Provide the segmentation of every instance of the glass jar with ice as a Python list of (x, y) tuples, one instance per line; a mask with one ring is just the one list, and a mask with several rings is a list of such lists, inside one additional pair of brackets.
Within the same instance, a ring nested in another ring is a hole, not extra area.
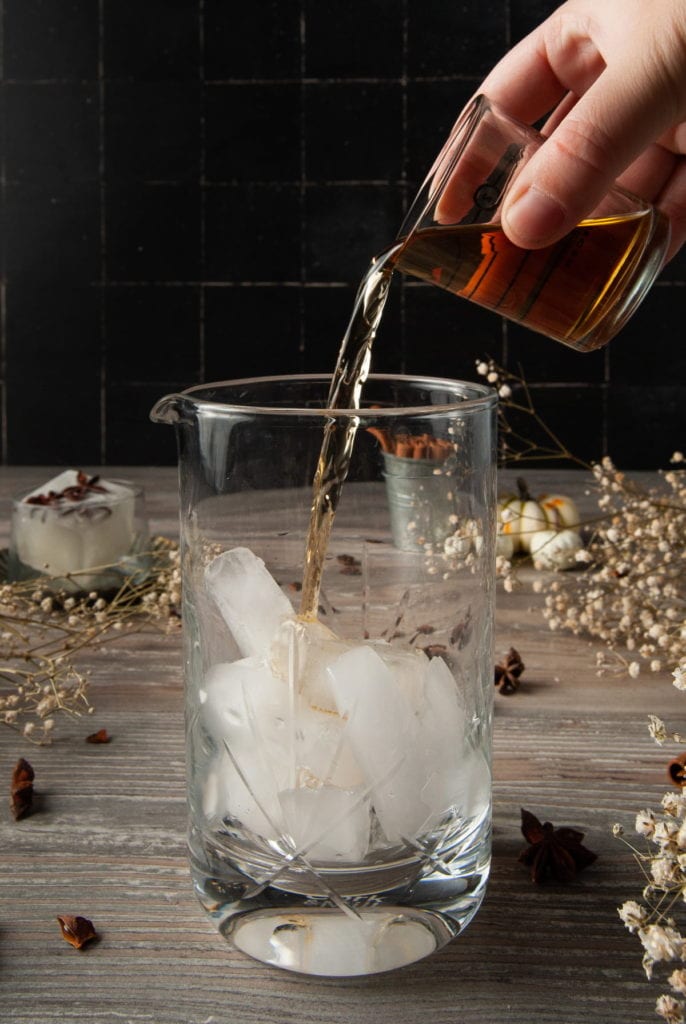
[(108, 480), (69, 468), (13, 502), (8, 568), (8, 577), (14, 581), (44, 577), (46, 586), (67, 591), (109, 590), (120, 586), (124, 577), (147, 571), (149, 560), (149, 540), (142, 489), (126, 481)]
[[(484, 895), (490, 860), (493, 571), (495, 531), (492, 394), (477, 385), (425, 379), (370, 377), (361, 409), (325, 411), (326, 378), (276, 378), (204, 386), (161, 400), (152, 417), (176, 424), (180, 456), (191, 872), (199, 899), (220, 930), (235, 946), (262, 961), (294, 971), (322, 975), (363, 975), (399, 967), (425, 956), (458, 934), (473, 917)], [(449, 478), (440, 490), (442, 506), (450, 494), (449, 534), (421, 539), (411, 548), (394, 542), (379, 434), (428, 433), (450, 449), (451, 457), (437, 466)], [(321, 453), (323, 432), (333, 421), (354, 434), (350, 467), (331, 521), (315, 590), (307, 584), (307, 567), (312, 565), (312, 481)], [(305, 592), (317, 595), (314, 607), (304, 607)]]

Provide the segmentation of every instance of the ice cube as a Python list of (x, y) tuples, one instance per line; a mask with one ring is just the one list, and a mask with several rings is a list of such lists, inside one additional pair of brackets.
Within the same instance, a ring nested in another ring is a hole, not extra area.
[[(372, 804), (386, 837), (392, 842), (408, 839), (421, 830), (431, 811), (421, 799), (420, 792), (426, 781), (425, 757), (419, 740), (417, 719), (408, 700), (389, 667), (372, 646), (359, 646), (345, 653), (329, 666), (328, 673), (339, 713), (347, 718), (346, 730), (353, 751), (371, 789)], [(424, 671), (421, 662), (417, 660), (417, 672)]]
[(301, 705), (297, 713), (296, 736), (296, 759), (298, 774), (320, 783), (328, 783), (343, 789), (352, 789), (362, 784), (364, 777), (348, 739), (343, 719), (334, 711), (326, 711)]
[(431, 807), (433, 814), (432, 824), (437, 824), (448, 811), (453, 810), (462, 817), (469, 818), (481, 815), (487, 809), (491, 795), (491, 775), (489, 765), (482, 751), (474, 750), (464, 746), (460, 750), (455, 764), (444, 765), (434, 770), (422, 791), (421, 795), (424, 802)]
[(306, 787), (286, 790), (279, 795), (284, 814), (285, 826), (297, 850), (302, 850), (305, 858), (311, 862), (359, 863), (368, 852), (370, 832), (370, 814), (369, 801), (361, 788), (354, 790), (343, 790), (333, 786), (325, 785), (315, 789)]
[(423, 651), (416, 649), (410, 650), (394, 647), (386, 640), (374, 640), (367, 642), (383, 661), (392, 674), (396, 685), (407, 699), (412, 710), (416, 712), (424, 705), (424, 695), (425, 679), (429, 664), (426, 656)]
[(227, 744), (232, 750), (250, 752), (256, 756), (283, 759), (289, 751), (291, 716), (288, 689), (283, 682), (275, 678), (265, 663), (251, 657), (231, 663), (214, 664), (207, 672), (200, 695), (203, 722), (207, 730), (218, 742)]
[(234, 638), (243, 657), (255, 656), (267, 659), (273, 637), (284, 618), (293, 615), (293, 609), (290, 602), (266, 568), (265, 563), (248, 548), (238, 547), (220, 554), (205, 569), (206, 584)]
[(424, 694), (424, 705), (420, 714), (420, 727), (424, 737), (424, 745), (427, 752), (427, 767), (429, 772), (443, 768), (449, 769), (454, 768), (462, 754), (465, 729), (465, 710), (456, 686), (455, 678), (445, 661), (439, 657), (434, 657), (428, 664)]
[(282, 809), (278, 797), (279, 790), (288, 782), (283, 776), (275, 778), (258, 760), (242, 758), (242, 764), (238, 767), (240, 759), (232, 759), (226, 750), (216, 757), (204, 780), (202, 804), (205, 816), (214, 827), (220, 827), (226, 818), (268, 840), (278, 840), (284, 830)]
[(323, 711), (337, 711), (326, 670), (329, 664), (352, 646), (337, 637), (329, 628), (319, 621), (307, 621), (290, 618), (282, 623), (275, 635), (270, 654), (270, 662), (275, 675), (288, 682), (293, 674), (294, 687), (303, 697), (304, 702)]
[[(12, 553), (23, 566), (53, 576), (79, 572), (78, 584), (85, 589), (98, 584), (98, 575), (82, 575), (80, 571), (115, 564), (131, 553), (136, 539), (135, 524), (135, 493), (133, 489), (113, 481), (98, 480), (98, 490), (85, 490), (82, 497), (62, 496), (66, 489), (84, 487), (76, 470), (66, 470), (29, 494), (15, 504), (12, 525)], [(29, 500), (52, 493), (50, 504), (38, 504)]]

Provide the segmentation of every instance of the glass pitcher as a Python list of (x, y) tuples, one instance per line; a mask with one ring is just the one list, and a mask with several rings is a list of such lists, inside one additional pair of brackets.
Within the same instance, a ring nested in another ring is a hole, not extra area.
[[(476, 913), (484, 894), (490, 864), (492, 669), (495, 522), (494, 393), (480, 385), (433, 379), (372, 375), (366, 382), (362, 409), (326, 410), (328, 376), (266, 378), (203, 385), (159, 400), (152, 413), (153, 421), (174, 424), (178, 438), (183, 599), (190, 863), (195, 890), (208, 915), (233, 946), (265, 963), (308, 975), (364, 975), (397, 968), (426, 956), (460, 933)], [(333, 421), (355, 425), (353, 457), (330, 534), (315, 615), (303, 615), (299, 604), (315, 473), (325, 427)]]

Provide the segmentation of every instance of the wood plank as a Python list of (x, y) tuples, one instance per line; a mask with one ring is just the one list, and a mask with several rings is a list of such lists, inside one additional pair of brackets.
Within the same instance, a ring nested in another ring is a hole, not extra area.
[[(180, 639), (149, 635), (130, 638), (88, 658), (95, 715), (72, 721), (60, 720), (54, 745), (36, 749), (8, 728), (0, 727), (0, 786), (21, 755), (34, 764), (39, 805), (35, 815), (15, 824), (4, 801), (0, 816), (0, 1001), (2, 1019), (23, 1024), (104, 1024), (137, 1020), (162, 1024), (369, 1024), (425, 1024), (426, 1020), (456, 1024), (585, 1024), (589, 1019), (611, 1024), (652, 1020), (654, 999), (665, 988), (644, 979), (638, 942), (621, 926), (615, 907), (641, 890), (638, 868), (609, 830), (616, 819), (630, 827), (636, 810), (662, 797), (669, 750), (657, 748), (647, 735), (645, 716), (654, 711), (678, 725), (684, 702), (664, 674), (635, 680), (597, 679), (593, 644), (548, 630), (529, 573), (516, 593), (498, 595), (497, 652), (515, 644), (528, 666), (520, 690), (511, 697), (496, 696), (493, 869), (486, 902), (464, 935), (424, 962), (389, 975), (357, 980), (307, 979), (265, 967), (228, 948), (204, 916), (192, 892), (186, 861), (183, 714)], [(580, 827), (600, 859), (571, 885), (533, 886), (516, 856), (524, 844), (519, 829), (520, 805), (556, 823)], [(145, 482), (154, 532), (176, 532), (176, 471), (122, 468), (115, 473)], [(55, 916), (69, 911), (92, 918), (101, 940), (81, 952), (61, 940)], [(0, 471), (0, 501), (49, 477), (39, 469), (27, 467)], [(583, 491), (580, 478), (555, 472), (536, 476), (536, 489)], [(104, 725), (114, 737), (104, 747), (85, 744), (85, 735)]]

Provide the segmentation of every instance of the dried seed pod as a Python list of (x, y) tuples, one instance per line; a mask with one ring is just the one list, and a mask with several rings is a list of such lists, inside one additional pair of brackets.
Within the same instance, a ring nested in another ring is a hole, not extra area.
[(80, 949), (87, 943), (97, 938), (97, 933), (91, 921), (84, 917), (76, 915), (58, 915), (57, 920), (60, 926), (62, 937), (74, 947)]
[(10, 805), (14, 818), (18, 820), (28, 815), (32, 808), (34, 791), (33, 787), (34, 771), (29, 762), (20, 757), (13, 771), (10, 792)]

